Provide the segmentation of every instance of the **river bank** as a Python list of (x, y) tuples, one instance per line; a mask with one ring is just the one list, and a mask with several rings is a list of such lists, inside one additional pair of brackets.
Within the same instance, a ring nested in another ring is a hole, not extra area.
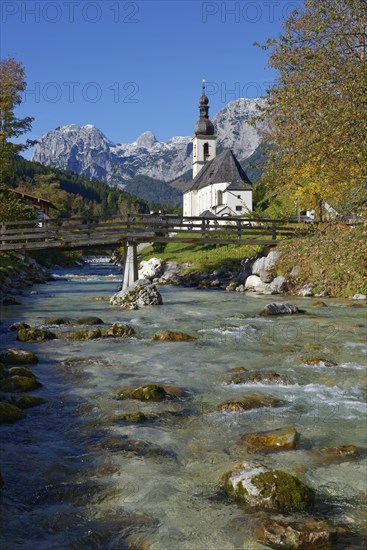
[[(269, 297), (261, 295), (169, 286), (161, 286), (164, 305), (129, 312), (110, 306), (107, 300), (118, 288), (122, 276), (116, 267), (108, 265), (56, 270), (52, 275), (57, 279), (37, 288), (38, 295), (24, 297), (21, 312), (15, 305), (3, 309), (2, 347), (21, 347), (35, 353), (40, 361), (31, 368), (42, 386), (31, 394), (46, 399), (48, 403), (28, 410), (26, 417), (11, 425), (2, 425), (1, 465), (3, 480), (1, 545), (34, 549), (61, 548), (133, 548), (206, 550), (251, 548), (255, 550), (273, 547), (260, 542), (254, 531), (255, 524), (285, 516), (258, 509), (246, 510), (221, 492), (220, 479), (238, 462), (246, 460), (294, 474), (316, 492), (317, 503), (311, 514), (345, 530), (331, 548), (364, 548), (365, 536), (364, 514), (367, 500), (364, 479), (366, 463), (365, 438), (365, 320), (360, 308), (349, 307), (351, 301), (329, 298), (327, 308), (311, 298), (296, 297), (293, 302), (308, 313), (290, 318), (266, 318), (259, 316)], [(81, 341), (58, 339), (42, 342), (20, 344), (8, 326), (19, 321), (41, 328), (49, 317), (75, 318), (96, 316), (107, 326), (115, 322), (131, 324), (135, 331), (133, 338)], [(249, 451), (241, 436), (292, 425), (301, 436), (294, 449), (268, 453)], [(179, 400), (144, 401), (116, 398), (126, 387), (138, 387), (148, 383), (182, 388), (186, 393)], [(254, 394), (280, 401), (277, 406), (227, 411), (217, 407), (226, 402), (238, 402)], [(153, 337), (161, 328), (188, 333), (196, 339), (183, 342), (154, 342)], [(246, 368), (248, 373), (274, 371), (286, 380), (286, 384), (270, 384), (265, 379), (245, 382)], [(323, 456), (316, 448), (334, 449), (354, 444), (358, 454)], [(235, 372), (243, 381), (227, 384)], [(285, 515), (288, 522), (301, 518), (295, 513)]]
[(20, 305), (20, 297), (35, 284), (44, 284), (51, 278), (46, 268), (39, 264), (27, 254), (15, 252), (0, 253), (0, 306), (15, 305)]
[[(312, 227), (304, 236), (280, 241), (274, 249), (246, 246), (184, 245), (168, 244), (163, 253), (157, 255), (149, 248), (142, 251), (142, 259), (146, 261), (153, 256), (157, 256), (166, 265), (162, 268), (158, 265), (155, 272), (148, 269), (145, 276), (157, 278), (157, 282), (164, 283), (170, 281), (174, 284), (182, 284), (204, 288), (219, 288), (237, 292), (254, 291), (260, 294), (287, 293), (291, 295), (351, 298), (356, 294), (367, 295), (367, 268), (365, 260), (367, 256), (367, 226), (363, 223), (353, 226), (335, 223), (326, 223), (316, 228)], [(275, 252), (267, 262), (258, 259), (268, 255), (271, 249)], [(278, 277), (282, 277), (272, 287), (266, 286)], [(247, 280), (253, 274), (255, 278)]]

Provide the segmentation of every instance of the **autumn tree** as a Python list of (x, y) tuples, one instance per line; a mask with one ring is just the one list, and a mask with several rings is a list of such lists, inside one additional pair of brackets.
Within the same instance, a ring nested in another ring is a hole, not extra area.
[(13, 140), (30, 130), (33, 119), (31, 117), (17, 118), (14, 112), (15, 108), (22, 102), (22, 93), (26, 88), (25, 74), (23, 66), (13, 58), (0, 60), (0, 184), (2, 183), (5, 176), (10, 170), (12, 159), (20, 152), (33, 143), (28, 140), (25, 144), (13, 143)]
[(269, 40), (263, 48), (269, 51), (269, 65), (278, 71), (277, 83), (269, 91), (260, 117), (268, 122), (266, 140), (271, 145), (263, 180), (268, 188), (268, 198), (289, 214), (294, 214), (296, 205), (301, 208), (315, 208), (321, 217), (323, 202), (328, 201), (338, 212), (347, 213), (359, 211), (367, 205), (367, 33), (367, 0), (304, 0), (303, 8), (294, 11), (284, 23), (283, 34), (276, 39)]

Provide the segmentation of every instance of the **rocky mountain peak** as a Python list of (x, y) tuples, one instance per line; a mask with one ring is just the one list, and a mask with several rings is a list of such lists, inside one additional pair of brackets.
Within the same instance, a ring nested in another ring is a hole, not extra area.
[(145, 131), (137, 138), (135, 142), (138, 146), (148, 148), (152, 147), (157, 141), (157, 140), (154, 134), (150, 131)]

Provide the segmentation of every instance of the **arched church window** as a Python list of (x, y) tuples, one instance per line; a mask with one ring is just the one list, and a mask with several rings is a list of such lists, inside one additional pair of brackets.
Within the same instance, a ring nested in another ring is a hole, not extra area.
[(204, 159), (206, 160), (209, 155), (209, 145), (206, 141), (206, 143), (204, 143), (204, 149), (203, 147), (204, 155)]
[(223, 203), (223, 194), (221, 190), (218, 190), (217, 193), (217, 205), (222, 205)]

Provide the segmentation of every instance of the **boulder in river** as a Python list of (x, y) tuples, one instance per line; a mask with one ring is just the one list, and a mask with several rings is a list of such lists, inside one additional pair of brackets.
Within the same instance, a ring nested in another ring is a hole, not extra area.
[(94, 316), (90, 316), (86, 317), (80, 318), (76, 320), (76, 323), (80, 325), (95, 325), (104, 324), (104, 321), (98, 317)]
[(130, 325), (126, 324), (115, 323), (110, 327), (108, 328), (103, 331), (103, 337), (123, 338), (130, 337), (135, 335), (135, 330)]
[(257, 394), (247, 395), (243, 397), (239, 400), (233, 401), (228, 401), (220, 403), (217, 407), (217, 409), (224, 412), (241, 411), (251, 410), (253, 409), (265, 407), (276, 407), (281, 406), (285, 404), (285, 402), (281, 400), (269, 395)]
[(327, 548), (331, 548), (330, 544), (337, 541), (339, 529), (333, 525), (324, 520), (319, 520), (312, 517), (306, 517), (297, 519), (285, 518), (279, 519), (267, 518), (256, 524), (254, 533), (258, 540), (274, 549), (287, 549), (298, 550)]
[(118, 393), (118, 399), (135, 399), (143, 401), (162, 401), (168, 399), (183, 397), (185, 394), (184, 390), (183, 390), (177, 386), (169, 385), (160, 385), (153, 383), (148, 384), (135, 388), (122, 388)]
[(305, 511), (313, 506), (315, 499), (315, 492), (298, 478), (281, 470), (272, 470), (260, 465), (247, 462), (243, 462), (237, 465), (223, 476), (221, 482), (228, 495), (233, 497), (242, 503), (250, 507), (257, 507), (287, 512), (296, 512)]
[(154, 333), (153, 340), (158, 341), (187, 341), (196, 340), (197, 338), (186, 333), (179, 332), (162, 329)]
[(11, 401), (18, 407), (22, 409), (30, 408), (44, 404), (48, 402), (43, 398), (31, 395), (21, 395), (19, 396), (12, 396)]
[(346, 460), (355, 458), (359, 456), (359, 449), (354, 445), (343, 445), (336, 447), (313, 447), (312, 452), (320, 456), (323, 460), (331, 462), (340, 462)]
[(13, 366), (15, 367), (11, 367), (7, 372), (7, 376), (14, 376), (18, 375), (19, 376), (23, 376), (31, 378), (35, 378), (35, 376), (31, 370), (29, 368), (21, 366)]
[(9, 349), (4, 352), (0, 353), (0, 362), (7, 364), (19, 365), (30, 364), (34, 364), (38, 363), (38, 359), (36, 355), (32, 352), (18, 349)]
[(27, 329), (32, 328), (27, 323), (23, 322), (15, 322), (17, 323), (13, 323), (10, 327), (10, 330), (13, 331), (18, 331), (22, 329)]
[(139, 423), (147, 421), (149, 418), (141, 411), (135, 411), (137, 412), (127, 413), (122, 413), (118, 415), (114, 418), (114, 421), (120, 421), (133, 424), (135, 423)]
[(74, 340), (92, 340), (102, 338), (102, 332), (100, 328), (96, 327), (91, 329), (85, 329), (80, 331), (76, 331), (67, 337)]
[(23, 342), (38, 342), (56, 339), (58, 337), (54, 333), (50, 331), (45, 329), (33, 328), (23, 329), (19, 330), (17, 336), (17, 340)]
[(333, 367), (337, 366), (337, 363), (329, 359), (327, 359), (317, 356), (308, 356), (303, 358), (302, 357), (302, 362), (307, 365), (311, 365), (315, 366), (316, 365), (320, 365), (326, 367)]
[(271, 303), (266, 305), (261, 313), (262, 316), (280, 315), (289, 314), (297, 314), (304, 313), (304, 311), (299, 309), (297, 306), (287, 303), (278, 303), (274, 302), (276, 303)]
[(49, 318), (44, 321), (44, 324), (47, 325), (54, 325), (58, 326), (62, 325), (69, 324), (73, 321), (69, 320), (71, 319), (67, 319), (59, 317), (52, 317), (54, 318)]
[(26, 376), (15, 375), (4, 378), (0, 380), (0, 390), (6, 392), (25, 392), (34, 390), (39, 388), (43, 385), (34, 378)]
[(285, 385), (289, 383), (286, 377), (274, 371), (250, 371), (248, 372), (244, 372), (234, 373), (230, 378), (227, 383), (230, 384), (246, 384), (251, 383), (275, 385)]
[(25, 417), (26, 415), (24, 411), (16, 405), (6, 402), (0, 402), (0, 423), (13, 423)]
[(294, 427), (285, 427), (268, 431), (256, 432), (244, 434), (241, 438), (245, 443), (248, 449), (253, 452), (270, 452), (287, 450), (296, 448), (299, 442), (300, 435)]
[(147, 279), (142, 279), (137, 281), (132, 285), (127, 288), (120, 291), (112, 296), (110, 300), (110, 304), (120, 306), (121, 308), (133, 310), (152, 305), (162, 305), (163, 301), (161, 295), (154, 284), (153, 284)]
[(165, 458), (172, 459), (176, 458), (174, 453), (157, 447), (153, 447), (151, 444), (141, 440), (130, 439), (126, 434), (121, 436), (109, 436), (98, 443), (92, 444), (88, 449), (92, 451), (105, 450), (111, 453), (117, 453), (129, 456), (129, 455), (136, 456), (142, 456), (150, 458), (165, 459)]

